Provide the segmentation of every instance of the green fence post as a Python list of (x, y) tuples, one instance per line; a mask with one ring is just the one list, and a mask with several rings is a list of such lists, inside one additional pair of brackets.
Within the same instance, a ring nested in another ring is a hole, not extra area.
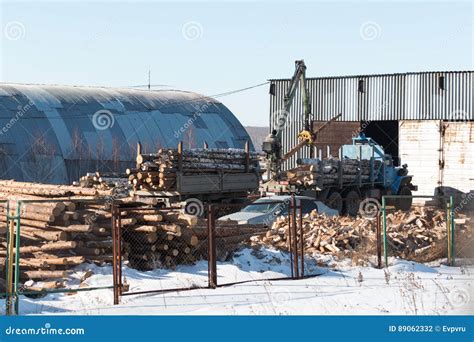
[(382, 199), (382, 207), (383, 227), (383, 239), (384, 253), (384, 257), (385, 267), (388, 267), (388, 254), (387, 247), (388, 249), (387, 242), (387, 238), (386, 219), (386, 205), (385, 196), (383, 196)]
[(10, 315), (10, 302), (11, 304), (9, 287), (10, 273), (10, 260), (12, 256), (10, 256), (10, 250), (9, 246), (11, 237), (10, 236), (10, 228), (9, 223), (10, 219), (9, 214), (10, 211), (9, 200), (6, 204), (6, 255), (5, 264), (6, 268), (5, 273), (5, 286), (6, 294), (5, 299), (6, 297), (5, 304), (5, 311), (6, 315)]
[(450, 217), (451, 237), (451, 266), (455, 266), (455, 230), (454, 211), (454, 201), (453, 196), (450, 196)]
[(15, 273), (14, 286), (15, 308), (15, 314), (18, 315), (19, 313), (19, 287), (20, 265), (20, 215), (21, 211), (20, 209), (21, 205), (21, 201), (18, 201), (16, 211), (16, 229), (15, 236), (16, 234), (15, 248)]
[(451, 246), (452, 248), (451, 239), (451, 229), (452, 231), (451, 222), (451, 217), (450, 219), (451, 213), (451, 205), (449, 201), (447, 204), (446, 212), (446, 216), (447, 242), (447, 257), (448, 265), (451, 265), (452, 261), (452, 251)]

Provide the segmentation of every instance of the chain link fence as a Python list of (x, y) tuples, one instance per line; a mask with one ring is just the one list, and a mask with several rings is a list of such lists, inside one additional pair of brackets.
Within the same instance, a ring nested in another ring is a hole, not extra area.
[(117, 231), (116, 240), (120, 241), (120, 245), (116, 246), (115, 254), (120, 252), (121, 256), (114, 261), (121, 264), (116, 266), (119, 274), (115, 280), (117, 289), (120, 296), (133, 295), (147, 293), (204, 288), (208, 286), (207, 237), (207, 221), (195, 215), (187, 215), (181, 207), (159, 208), (136, 203), (132, 205), (124, 204), (116, 207), (114, 211), (115, 221), (113, 229)]
[(80, 292), (109, 289), (113, 288), (111, 280), (103, 279), (89, 280), (96, 274), (108, 273), (108, 268), (103, 272), (98, 268), (109, 265), (112, 260), (112, 230), (110, 206), (112, 200), (80, 199), (57, 199), (53, 200), (32, 200), (10, 201), (4, 216), (9, 224), (7, 232), (6, 253), (8, 259), (6, 273), (6, 287), (9, 288), (6, 304), (6, 314), (19, 313), (20, 297), (39, 298), (54, 293), (66, 293), (73, 295)]
[[(455, 220), (456, 216), (452, 198), (440, 196), (384, 196), (382, 200), (381, 215), (383, 249), (385, 265), (389, 265), (389, 258), (394, 257), (423, 263), (446, 258), (449, 265), (454, 265), (456, 253), (456, 241), (463, 233), (463, 226), (456, 226)], [(404, 201), (407, 205), (407, 210), (397, 210), (394, 205), (395, 201)]]

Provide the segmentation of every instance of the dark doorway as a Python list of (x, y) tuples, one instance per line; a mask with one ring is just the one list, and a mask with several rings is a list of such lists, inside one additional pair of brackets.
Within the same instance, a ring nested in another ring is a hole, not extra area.
[(391, 155), (394, 161), (394, 165), (399, 166), (399, 138), (398, 140), (399, 128), (398, 121), (393, 120), (391, 121), (366, 121), (361, 123), (361, 127), (366, 136), (374, 139), (377, 143), (381, 145), (386, 153)]

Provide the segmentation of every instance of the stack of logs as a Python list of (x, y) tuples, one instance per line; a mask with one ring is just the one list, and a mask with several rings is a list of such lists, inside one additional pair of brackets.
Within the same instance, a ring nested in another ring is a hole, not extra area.
[(176, 173), (181, 170), (184, 175), (190, 175), (223, 172), (227, 173), (244, 172), (255, 172), (258, 168), (259, 162), (257, 153), (253, 152), (248, 152), (248, 166), (247, 163), (247, 154), (245, 150), (237, 149), (202, 149), (182, 150), (181, 158), (178, 149), (161, 149), (155, 154), (137, 154), (137, 167), (134, 169), (127, 169), (126, 171), (130, 184), (133, 185), (134, 190), (147, 190), (170, 191), (176, 190)]
[(126, 174), (114, 173), (108, 172), (110, 173), (93, 172), (95, 173), (87, 173), (84, 176), (80, 177), (79, 182), (75, 182), (74, 186), (75, 185), (85, 188), (93, 188), (101, 190), (108, 190), (113, 188), (120, 187), (128, 186), (128, 178)]
[[(23, 283), (28, 280), (40, 281), (43, 288), (49, 288), (61, 286), (63, 280), (67, 279), (74, 267), (85, 262), (100, 264), (109, 263), (112, 259), (112, 217), (109, 198), (111, 192), (88, 188), (7, 181), (0, 181), (0, 198), (10, 199), (10, 216), (16, 213), (16, 200), (24, 201), (20, 206), (20, 276)], [(196, 217), (183, 214), (182, 208), (160, 209), (145, 206), (129, 198), (119, 200), (126, 209), (121, 210), (121, 217), (124, 260), (129, 260), (129, 266), (142, 270), (149, 270), (159, 267), (172, 267), (184, 263), (191, 263), (207, 255), (208, 240), (207, 221)], [(236, 222), (217, 223), (216, 243), (219, 256), (235, 250), (241, 242), (247, 242), (250, 236), (261, 232), (267, 229), (260, 226), (237, 226)], [(6, 202), (0, 203), (0, 221), (4, 222), (3, 228), (0, 224), (0, 279), (4, 279), (7, 243), (6, 237), (7, 207)]]
[[(446, 224), (446, 216), (444, 211), (431, 208), (416, 207), (413, 211), (408, 212), (398, 211), (387, 214), (387, 238), (391, 255), (403, 258), (421, 261), (429, 261), (446, 256), (447, 250), (446, 237), (447, 233)], [(371, 245), (370, 251), (375, 251), (376, 237), (374, 220), (360, 217), (355, 218), (344, 216), (327, 217), (314, 212), (309, 215), (305, 215), (303, 219), (303, 227), (305, 252), (309, 254), (318, 253), (338, 255), (340, 253), (348, 253), (361, 247), (366, 248)], [(251, 239), (254, 244), (265, 245), (285, 250), (289, 250), (289, 237), (288, 218), (280, 217), (266, 234), (255, 236)], [(464, 226), (457, 226), (458, 234), (462, 234)]]
[[(287, 177), (290, 184), (305, 186), (324, 185), (333, 185), (338, 183), (340, 175), (343, 183), (349, 183), (357, 181), (360, 177), (361, 182), (367, 182), (370, 178), (371, 166), (369, 160), (344, 159), (340, 161), (337, 159), (326, 159), (324, 160), (303, 158), (296, 160), (300, 166), (292, 170), (287, 171)], [(377, 170), (380, 166), (380, 161), (376, 160), (374, 162), (374, 169)]]
[[(30, 188), (25, 188), (21, 195), (17, 196), (10, 192), (11, 188), (0, 187), (0, 196), (12, 200), (36, 201), (34, 202), (23, 202), (19, 209), (20, 217), (20, 277), (22, 281), (30, 279), (43, 282), (44, 287), (61, 286), (57, 280), (67, 278), (70, 269), (87, 261), (102, 264), (111, 260), (111, 212), (91, 196), (84, 196), (88, 189), (72, 187), (58, 186), (58, 192), (72, 192), (74, 197), (51, 197), (54, 192), (47, 184), (40, 192), (33, 183)], [(16, 202), (12, 201), (9, 213), (4, 202), (0, 208), (0, 220), (6, 224), (0, 229), (0, 257), (1, 273), (5, 272), (6, 251), (7, 247), (6, 234), (7, 215), (13, 216), (17, 213)], [(47, 193), (47, 199), (53, 202), (45, 202), (46, 198), (35, 195), (27, 195), (26, 193)]]
[[(207, 221), (193, 216), (184, 214), (181, 209), (174, 209), (161, 210), (141, 208), (126, 208), (122, 213), (122, 235), (124, 243), (124, 257), (128, 260), (130, 267), (141, 270), (150, 270), (160, 267), (173, 268), (179, 264), (192, 263), (202, 258), (207, 258), (208, 242), (208, 232)], [(217, 222), (216, 227), (216, 247), (218, 259), (224, 259), (231, 252), (238, 248), (241, 243), (248, 242), (251, 236), (266, 231), (266, 227), (255, 225), (237, 225), (235, 221)]]

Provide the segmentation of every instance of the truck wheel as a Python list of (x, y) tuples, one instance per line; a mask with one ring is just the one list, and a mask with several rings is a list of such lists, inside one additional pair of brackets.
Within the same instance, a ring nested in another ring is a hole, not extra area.
[[(396, 198), (394, 204), (396, 209), (398, 210), (407, 211), (411, 209), (413, 199), (411, 198)], [(412, 194), (411, 190), (408, 186), (404, 186), (399, 190), (398, 195), (405, 196), (412, 196)]]
[(352, 190), (347, 193), (345, 200), (345, 213), (350, 216), (356, 216), (359, 210), (360, 202), (360, 198), (359, 193), (354, 190)]
[(343, 202), (341, 194), (338, 192), (332, 192), (328, 198), (327, 201), (327, 205), (331, 208), (337, 210), (341, 215), (343, 207)]

